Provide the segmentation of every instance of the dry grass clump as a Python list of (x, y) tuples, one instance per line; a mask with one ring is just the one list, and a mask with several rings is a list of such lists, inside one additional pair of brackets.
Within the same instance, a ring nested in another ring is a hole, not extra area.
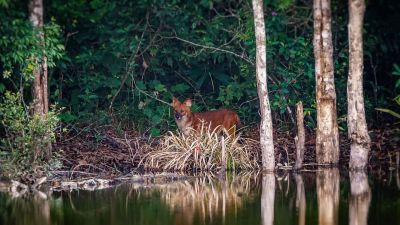
[(259, 158), (256, 150), (257, 141), (250, 139), (240, 138), (240, 134), (233, 136), (226, 135), (221, 135), (218, 128), (211, 131), (209, 127), (208, 128), (203, 126), (200, 132), (190, 132), (190, 135), (184, 135), (180, 133), (176, 133), (170, 132), (162, 138), (159, 147), (154, 151), (150, 152), (144, 157), (143, 162), (146, 169), (159, 169), (171, 171), (187, 171), (191, 170), (200, 171), (215, 171), (225, 167), (229, 170), (236, 170), (240, 169), (244, 170), (260, 168), (257, 159)]

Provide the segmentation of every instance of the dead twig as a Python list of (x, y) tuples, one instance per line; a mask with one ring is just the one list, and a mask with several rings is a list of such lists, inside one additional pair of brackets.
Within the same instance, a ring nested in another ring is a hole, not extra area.
[(162, 37), (165, 39), (174, 39), (190, 44), (194, 46), (200, 47), (206, 49), (210, 49), (210, 50), (222, 52), (234, 55), (235, 56), (246, 61), (247, 62), (252, 65), (255, 65), (254, 62), (247, 57), (244, 56), (228, 50), (216, 47), (209, 46), (196, 43), (193, 42), (176, 36), (174, 37)]

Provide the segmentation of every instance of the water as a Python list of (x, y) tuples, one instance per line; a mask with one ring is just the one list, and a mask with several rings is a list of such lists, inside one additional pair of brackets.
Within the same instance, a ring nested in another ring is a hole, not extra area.
[(125, 184), (112, 188), (95, 191), (70, 191), (47, 193), (34, 193), (13, 198), (9, 193), (0, 193), (0, 224), (11, 225), (45, 225), (49, 224), (66, 225), (100, 225), (104, 224), (121, 225), (135, 224), (150, 225), (228, 224), (259, 225), (289, 225), (318, 224), (323, 225), (352, 224), (356, 225), (371, 224), (400, 224), (400, 179), (397, 173), (378, 178), (361, 173), (351, 174), (333, 169), (321, 171), (304, 173), (300, 175), (275, 175), (247, 174), (239, 176), (229, 175), (225, 181), (209, 176), (163, 184), (144, 185), (132, 184)]

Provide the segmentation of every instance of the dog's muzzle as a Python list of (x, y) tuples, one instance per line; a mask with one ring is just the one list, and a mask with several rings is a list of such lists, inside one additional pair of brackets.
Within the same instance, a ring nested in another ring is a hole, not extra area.
[(175, 119), (177, 120), (181, 120), (182, 119), (182, 115), (179, 113), (175, 113)]

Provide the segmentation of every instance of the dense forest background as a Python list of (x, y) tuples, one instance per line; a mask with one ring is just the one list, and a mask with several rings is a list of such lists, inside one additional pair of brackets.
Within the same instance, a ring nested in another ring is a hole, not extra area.
[[(198, 111), (215, 109), (223, 106), (236, 110), (245, 125), (252, 126), (259, 122), (257, 92), (255, 74), (255, 46), (253, 16), (251, 2), (246, 0), (224, 1), (220, 0), (182, 1), (145, 0), (129, 1), (76, 0), (72, 1), (50, 0), (44, 1), (45, 45), (49, 68), (49, 84), (50, 102), (63, 108), (57, 117), (64, 123), (87, 122), (116, 123), (120, 129), (130, 128), (147, 135), (157, 136), (168, 130), (176, 129), (170, 106), (162, 102), (171, 102), (172, 96), (182, 99), (189, 97), (195, 100), (193, 110)], [(304, 101), (306, 126), (312, 129), (315, 125), (315, 82), (312, 38), (313, 29), (312, 0), (264, 0), (267, 40), (268, 80), (273, 121), (281, 130), (292, 126), (294, 122), (294, 105), (299, 101)], [(364, 85), (367, 120), (370, 127), (379, 127), (395, 119), (374, 109), (379, 108), (391, 109), (398, 112), (400, 88), (399, 46), (400, 40), (400, 1), (371, 0), (367, 1), (364, 30)], [(35, 54), (42, 54), (38, 47), (37, 40), (29, 20), (28, 1), (1, 0), (0, 5), (1, 24), (0, 29), (0, 102), (5, 102), (5, 92), (21, 93), (23, 101), (27, 107), (31, 101), (30, 88), (34, 63), (32, 59)], [(335, 76), (338, 104), (339, 129), (346, 130), (346, 85), (348, 73), (348, 37), (347, 30), (348, 16), (347, 1), (332, 0), (332, 31), (334, 50)]]

